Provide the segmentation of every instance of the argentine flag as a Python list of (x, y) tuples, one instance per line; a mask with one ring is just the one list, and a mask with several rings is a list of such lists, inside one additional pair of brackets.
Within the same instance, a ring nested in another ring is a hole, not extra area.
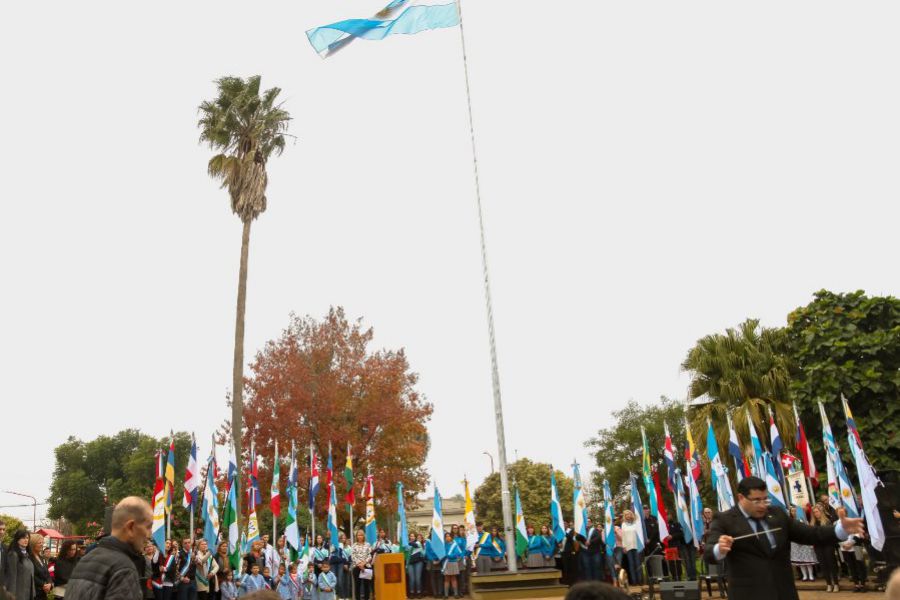
[(750, 411), (749, 409), (746, 410), (747, 416), (749, 432), (754, 454), (754, 462), (753, 466), (754, 470), (754, 475), (763, 479), (765, 478), (766, 470), (762, 446), (760, 440), (757, 435)]
[(573, 528), (576, 534), (586, 537), (587, 533), (586, 523), (587, 517), (587, 512), (578, 464), (574, 462), (574, 481), (573, 504)]
[(708, 419), (707, 444), (707, 452), (711, 467), (712, 477), (711, 476), (713, 486), (717, 494), (717, 499), (719, 511), (727, 510), (733, 507), (735, 503), (729, 480), (719, 452), (718, 446), (711, 420)]
[(562, 526), (563, 520), (563, 514), (559, 500), (554, 470), (551, 465), (550, 471), (551, 479), (551, 489), (550, 508), (552, 533), (557, 542), (561, 542), (565, 537), (565, 532)]
[(631, 498), (632, 504), (632, 510), (641, 526), (637, 530), (636, 543), (637, 551), (642, 552), (646, 544), (647, 535), (645, 530), (646, 526), (643, 517), (643, 508), (636, 479), (634, 475), (630, 473)]
[(442, 504), (440, 495), (436, 484), (434, 490), (434, 505), (430, 536), (431, 548), (438, 560), (442, 560), (446, 555), (446, 550), (444, 540), (444, 536), (442, 516)]
[(306, 34), (315, 51), (323, 58), (338, 50), (354, 39), (380, 40), (395, 34), (416, 34), (428, 30), (452, 27), (459, 25), (459, 12), (456, 2), (448, 2), (444, 0), (393, 0), (372, 17), (348, 19), (310, 29)]
[(819, 402), (820, 415), (822, 420), (823, 432), (823, 439), (826, 450), (826, 455), (830, 462), (830, 470), (833, 470), (837, 486), (837, 490), (841, 503), (846, 510), (848, 516), (854, 518), (859, 518), (859, 512), (850, 482), (841, 460), (839, 451), (836, 445), (825, 411), (823, 404)]
[(403, 491), (403, 486), (402, 482), (397, 482), (397, 488), (398, 504), (399, 526), (398, 544), (400, 548), (407, 548), (409, 544), (408, 537), (408, 531), (407, 520), (405, 510), (405, 501)]
[(206, 485), (204, 490), (203, 501), (203, 510), (205, 517), (204, 537), (207, 541), (210, 547), (215, 547), (218, 541), (219, 527), (218, 508), (219, 510), (218, 491), (215, 482), (215, 446), (213, 446), (213, 451), (208, 460)]
[(693, 540), (692, 527), (691, 522), (689, 517), (690, 513), (685, 497), (684, 482), (685, 477), (682, 477), (680, 469), (675, 468), (675, 477), (676, 517), (683, 530), (685, 543), (689, 543)]
[(785, 510), (787, 509), (783, 494), (783, 490), (779, 479), (776, 473), (773, 463), (773, 458), (771, 454), (766, 451), (765, 455), (766, 473), (765, 480), (771, 505)]
[(612, 556), (615, 548), (614, 513), (612, 497), (608, 480), (603, 480), (603, 493), (605, 509), (604, 520), (604, 535), (607, 555)]

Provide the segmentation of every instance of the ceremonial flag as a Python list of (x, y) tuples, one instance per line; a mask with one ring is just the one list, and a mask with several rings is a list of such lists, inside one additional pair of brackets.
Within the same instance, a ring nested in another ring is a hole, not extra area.
[(466, 538), (466, 548), (470, 553), (474, 548), (478, 538), (474, 508), (467, 479), (464, 479), (465, 508), (464, 523)]
[(862, 501), (867, 531), (870, 537), (872, 546), (881, 552), (885, 542), (885, 534), (882, 519), (877, 507), (877, 501), (875, 490), (881, 483), (865, 455), (860, 436), (846, 398), (842, 394), (841, 398), (848, 430), (848, 442), (853, 456), (861, 486)]
[(228, 552), (230, 565), (233, 570), (239, 570), (241, 563), (241, 556), (240, 537), (237, 516), (237, 487), (234, 483), (238, 475), (236, 470), (229, 485), (228, 496), (224, 514), (223, 525), (228, 533)]
[(344, 476), (346, 481), (348, 490), (344, 500), (351, 506), (355, 503), (355, 497), (353, 485), (353, 468), (351, 451), (351, 447), (348, 441), (347, 450), (347, 455), (344, 472)]
[(515, 490), (515, 510), (516, 526), (515, 537), (516, 555), (523, 558), (528, 546), (528, 538), (526, 524), (520, 499), (518, 487), (516, 485)]
[(561, 505), (559, 500), (554, 470), (551, 465), (550, 471), (551, 481), (551, 487), (550, 508), (552, 533), (557, 542), (561, 542), (565, 537), (565, 532), (563, 528), (563, 517)]
[(203, 504), (202, 508), (204, 515), (205, 524), (204, 531), (204, 537), (207, 541), (210, 547), (213, 548), (217, 545), (219, 533), (219, 522), (218, 511), (219, 507), (218, 492), (215, 481), (216, 464), (215, 455), (215, 446), (213, 445), (209, 460), (208, 458), (206, 481), (203, 496)]
[(685, 459), (689, 466), (689, 472), (691, 476), (695, 481), (699, 480), (701, 471), (700, 466), (700, 457), (693, 441), (692, 434), (686, 415), (684, 419), (686, 435)]
[(258, 473), (258, 463), (255, 448), (255, 441), (251, 441), (250, 464), (248, 471), (248, 478), (246, 494), (248, 507), (256, 507), (262, 503), (261, 491), (259, 486)]
[(414, 34), (434, 29), (453, 27), (459, 24), (459, 15), (456, 3), (438, 4), (425, 4), (419, 1), (393, 0), (373, 18), (349, 19), (310, 29), (306, 33), (312, 46), (323, 58), (353, 39), (380, 40), (395, 34)]
[(639, 522), (641, 526), (637, 528), (636, 543), (637, 551), (642, 552), (646, 545), (647, 536), (645, 523), (643, 517), (643, 508), (635, 476), (629, 472), (631, 492), (632, 511)]
[(270, 491), (270, 508), (274, 518), (280, 517), (281, 506), (280, 489), (280, 463), (278, 451), (278, 443), (276, 439), (273, 460), (273, 466), (272, 479)]
[(400, 529), (399, 534), (398, 546), (405, 549), (409, 547), (407, 520), (405, 510), (405, 500), (403, 492), (403, 486), (402, 482), (398, 482), (397, 485), (398, 504), (399, 524)]
[(676, 467), (673, 447), (671, 438), (667, 423), (664, 422), (665, 439), (664, 452), (663, 458), (667, 468), (667, 487), (670, 491), (674, 491), (674, 475)]
[(307, 570), (307, 567), (310, 561), (309, 533), (304, 536), (304, 545), (300, 551), (297, 559), (299, 562), (297, 571), (299, 576), (301, 571), (306, 574)]
[(158, 450), (155, 455), (156, 469), (156, 478), (153, 496), (153, 521), (151, 531), (151, 536), (160, 553), (165, 554), (166, 522), (166, 489), (164, 481), (164, 475), (163, 450)]
[(702, 517), (702, 500), (697, 485), (697, 481), (691, 476), (687, 476), (690, 493), (690, 514), (692, 526), (692, 534), (695, 547), (699, 548), (703, 538), (705, 526)]
[[(658, 513), (657, 500), (654, 487), (652, 481), (651, 462), (649, 448), (644, 428), (645, 427), (641, 426), (642, 444), (643, 449), (642, 462), (642, 475), (645, 487), (647, 491), (651, 516), (658, 517)], [(642, 510), (639, 514), (641, 520), (643, 517)]]
[(311, 441), (310, 444), (310, 477), (308, 489), (308, 499), (309, 512), (313, 515), (315, 506), (315, 496), (317, 495), (319, 487), (319, 476), (316, 455)]
[(288, 497), (288, 504), (287, 519), (285, 527), (285, 534), (287, 543), (292, 552), (292, 559), (296, 560), (296, 555), (300, 550), (300, 540), (299, 529), (297, 521), (298, 497), (299, 473), (294, 443), (292, 441), (291, 460), (286, 490)]
[(199, 469), (197, 461), (197, 446), (193, 433), (192, 436), (192, 443), (185, 475), (184, 486), (184, 494), (183, 507), (189, 510), (196, 506), (200, 477)]
[(766, 469), (762, 446), (760, 440), (757, 435), (750, 411), (748, 408), (747, 413), (748, 427), (754, 455), (753, 467), (755, 475), (760, 478), (765, 479)]
[(370, 474), (366, 479), (365, 486), (366, 508), (365, 533), (366, 540), (370, 545), (374, 545), (377, 540), (377, 525), (374, 504), (374, 487), (373, 478)]
[(434, 491), (433, 516), (431, 526), (430, 538), (431, 548), (438, 560), (442, 560), (446, 555), (447, 549), (445, 549), (441, 499), (437, 486), (435, 484)]
[(782, 486), (776, 472), (773, 462), (774, 462), (771, 453), (765, 451), (764, 456), (766, 468), (765, 480), (769, 499), (772, 506), (779, 507), (785, 510), (787, 509), (786, 503), (783, 494)]
[(826, 449), (826, 455), (830, 461), (835, 479), (836, 489), (839, 496), (841, 505), (846, 509), (847, 515), (853, 518), (858, 518), (860, 513), (857, 507), (856, 500), (849, 479), (845, 470), (827, 418), (823, 404), (819, 402), (820, 415), (822, 420), (824, 445)]
[(775, 469), (775, 474), (780, 481), (784, 476), (781, 464), (781, 453), (784, 446), (777, 428), (771, 408), (769, 408), (770, 428), (771, 451), (772, 457), (772, 462)]
[(260, 534), (259, 530), (256, 506), (253, 494), (250, 497), (249, 513), (247, 525), (247, 536), (246, 540), (249, 545), (260, 539)]
[(573, 529), (577, 535), (586, 536), (587, 532), (586, 522), (587, 518), (587, 512), (586, 505), (582, 488), (579, 466), (576, 461), (573, 465), (574, 473), (573, 511)]
[(793, 408), (796, 424), (796, 434), (795, 441), (802, 463), (805, 475), (812, 480), (813, 484), (817, 485), (817, 472), (813, 458), (812, 452), (809, 446), (805, 431), (799, 418), (799, 414), (797, 410), (796, 403), (794, 403)]
[(603, 480), (604, 513), (604, 536), (607, 555), (612, 556), (615, 548), (614, 513), (612, 497), (609, 485), (608, 480)]
[(744, 478), (750, 476), (750, 473), (746, 470), (745, 461), (739, 440), (735, 431), (730, 415), (728, 415), (727, 419), (729, 430), (728, 452), (732, 456), (735, 466), (735, 472), (738, 483)]
[(238, 474), (237, 461), (233, 440), (230, 445), (230, 450), (226, 481), (227, 491), (229, 491), (233, 481), (236, 481)]
[(670, 537), (670, 534), (668, 526), (668, 517), (664, 502), (662, 500), (663, 497), (659, 477), (658, 471), (654, 468), (653, 473), (654, 488), (658, 499), (658, 524), (660, 540), (663, 541)]
[(735, 503), (729, 480), (720, 456), (717, 441), (713, 427), (710, 419), (708, 419), (707, 442), (707, 452), (711, 467), (711, 478), (713, 487), (717, 494), (718, 510), (723, 511), (732, 508)]
[(329, 494), (328, 515), (328, 527), (330, 534), (330, 542), (333, 549), (339, 545), (338, 535), (337, 511), (336, 487), (332, 477), (332, 456), (329, 448), (327, 470), (328, 490)]
[(692, 479), (682, 477), (680, 469), (676, 469), (675, 499), (676, 509), (676, 517), (683, 530), (685, 543), (690, 543), (693, 539), (690, 515), (690, 511), (685, 498), (685, 492), (683, 483), (685, 479)]
[(175, 457), (174, 434), (171, 434), (170, 443), (165, 470), (165, 499), (166, 503), (165, 508), (167, 514), (171, 512), (172, 508), (175, 485)]

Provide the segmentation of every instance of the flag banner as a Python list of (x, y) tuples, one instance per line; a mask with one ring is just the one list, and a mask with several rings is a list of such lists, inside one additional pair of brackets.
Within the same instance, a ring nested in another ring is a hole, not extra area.
[(563, 522), (564, 520), (558, 494), (554, 470), (552, 466), (550, 467), (551, 487), (550, 508), (552, 533), (557, 542), (561, 542), (565, 537), (565, 531), (563, 528)]
[(311, 442), (310, 444), (310, 476), (308, 488), (308, 507), (311, 514), (314, 514), (315, 504), (315, 498), (319, 489), (319, 475), (316, 455)]
[(684, 480), (689, 478), (682, 477), (680, 469), (676, 468), (675, 497), (676, 513), (676, 517), (683, 530), (685, 543), (691, 543), (693, 539), (691, 522), (690, 517), (690, 510), (685, 499)]
[(197, 448), (196, 441), (192, 433), (192, 442), (185, 474), (184, 485), (184, 494), (183, 507), (189, 510), (196, 506), (199, 483), (199, 467), (197, 461)]
[(768, 452), (764, 452), (764, 457), (766, 468), (765, 480), (769, 499), (771, 506), (780, 508), (786, 510), (787, 508), (781, 484), (775, 468), (772, 454)]
[(703, 539), (705, 527), (702, 517), (702, 500), (697, 485), (696, 479), (693, 476), (689, 475), (685, 477), (688, 483), (690, 494), (690, 512), (691, 528), (694, 545), (699, 549)]
[(804, 471), (797, 471), (787, 474), (786, 479), (790, 500), (792, 505), (801, 509), (811, 503), (805, 480)]
[[(658, 517), (658, 503), (652, 481), (651, 461), (649, 447), (643, 425), (641, 428), (642, 444), (642, 477), (648, 496), (649, 507), (651, 516)], [(635, 516), (642, 518), (642, 512)]]
[(735, 505), (735, 501), (727, 474), (719, 452), (718, 446), (711, 420), (708, 419), (707, 440), (707, 453), (711, 467), (711, 479), (712, 485), (717, 495), (717, 502), (719, 511), (727, 510), (731, 508)]
[(439, 491), (435, 484), (434, 491), (433, 518), (432, 519), (430, 535), (431, 549), (439, 561), (445, 558), (447, 551), (445, 547), (444, 536), (441, 499)]
[(685, 424), (686, 439), (685, 458), (688, 464), (689, 474), (695, 481), (699, 480), (701, 471), (700, 468), (700, 457), (693, 440), (691, 429), (686, 416), (684, 420)]
[(824, 405), (818, 402), (823, 429), (823, 440), (826, 450), (826, 454), (830, 462), (829, 481), (831, 487), (831, 478), (832, 471), (835, 481), (835, 487), (841, 505), (846, 509), (848, 516), (858, 518), (860, 514), (857, 505), (854, 493), (842, 461), (825, 412)]
[(474, 508), (470, 492), (469, 483), (465, 478), (464, 483), (465, 505), (464, 522), (466, 542), (466, 549), (470, 552), (473, 550), (478, 540), (478, 536)]
[(170, 438), (170, 444), (165, 469), (165, 508), (167, 514), (171, 512), (172, 508), (175, 485), (175, 458), (174, 435), (172, 434)]
[(234, 477), (230, 484), (223, 522), (224, 527), (228, 533), (228, 547), (229, 561), (232, 569), (236, 571), (241, 567), (241, 548), (239, 542), (240, 537), (237, 516), (237, 487), (234, 483), (238, 475), (235, 470)]
[(674, 475), (676, 467), (674, 452), (670, 434), (667, 423), (664, 422), (665, 441), (664, 446), (664, 451), (663, 455), (665, 464), (667, 469), (667, 489), (670, 491), (674, 491)]
[(255, 442), (251, 440), (250, 463), (248, 471), (248, 477), (246, 494), (247, 496), (247, 507), (251, 506), (255, 507), (261, 505), (262, 501), (261, 491), (259, 486), (258, 469), (258, 463), (255, 448)]
[(604, 514), (604, 537), (607, 555), (612, 557), (615, 547), (615, 535), (614, 524), (615, 518), (613, 504), (612, 494), (607, 480), (603, 480)]
[(205, 523), (204, 532), (204, 537), (211, 548), (215, 548), (218, 542), (219, 532), (219, 521), (218, 512), (219, 508), (218, 491), (215, 481), (216, 464), (215, 457), (215, 447), (214, 445), (208, 461), (206, 481), (203, 496), (203, 509)]
[(872, 546), (878, 550), (882, 550), (886, 539), (882, 519), (877, 507), (878, 502), (876, 496), (875, 489), (882, 484), (868, 460), (865, 454), (857, 427), (846, 399), (842, 394), (841, 398), (848, 430), (848, 443), (852, 453), (861, 487), (862, 503), (866, 524), (867, 531), (870, 537)]
[(579, 466), (576, 461), (573, 465), (574, 474), (573, 509), (573, 528), (577, 535), (586, 536), (587, 530), (586, 522), (587, 520), (587, 510), (581, 482), (581, 478), (579, 468)]
[[(516, 485), (515, 490), (515, 518), (516, 522), (515, 529), (515, 545), (516, 555), (524, 559), (525, 553), (528, 547), (528, 540), (527, 529), (520, 499), (518, 487)], [(577, 516), (577, 508), (576, 513)]]
[(401, 548), (405, 549), (409, 547), (407, 520), (405, 510), (405, 501), (402, 482), (398, 482), (397, 485), (399, 525), (398, 544)]
[(653, 469), (653, 482), (656, 495), (659, 500), (658, 505), (658, 517), (657, 517), (659, 532), (659, 537), (662, 542), (671, 536), (668, 527), (668, 518), (665, 504), (662, 500), (663, 497), (659, 479), (659, 475), (658, 470)]
[(772, 460), (776, 475), (779, 480), (783, 479), (784, 475), (781, 464), (781, 454), (784, 446), (777, 428), (771, 408), (769, 408), (770, 428), (770, 436)]
[(812, 480), (814, 486), (817, 484), (817, 479), (818, 473), (815, 466), (811, 449), (809, 446), (805, 431), (799, 418), (799, 414), (795, 402), (793, 408), (796, 424), (796, 429), (795, 444), (801, 459), (806, 476)]
[(761, 479), (765, 479), (766, 473), (766, 468), (762, 445), (756, 431), (749, 408), (746, 412), (747, 415), (748, 427), (753, 450), (753, 457), (754, 459), (752, 464), (753, 474)]
[(735, 465), (735, 470), (736, 480), (739, 482), (744, 478), (750, 475), (745, 466), (745, 461), (739, 440), (733, 425), (730, 415), (728, 415), (727, 419), (729, 430), (729, 434), (728, 451), (732, 458)]
[(276, 440), (275, 445), (273, 461), (273, 468), (272, 481), (270, 491), (270, 508), (274, 517), (279, 517), (281, 513), (281, 503), (279, 487), (280, 487), (280, 464), (278, 452), (278, 444)]
[(647, 535), (645, 522), (643, 518), (643, 507), (639, 493), (636, 477), (631, 473), (629, 473), (631, 492), (632, 511), (638, 521), (642, 526), (637, 529), (636, 544), (637, 552), (643, 552), (646, 545)]
[[(306, 34), (315, 51), (324, 57), (352, 39), (381, 40), (391, 35), (400, 34), (410, 35), (434, 29), (453, 27), (459, 25), (459, 13), (455, 2), (447, 4), (418, 4), (406, 7), (393, 18), (366, 18), (348, 19), (310, 29)], [(393, 2), (380, 11), (379, 16), (387, 13), (402, 3)]]
[(233, 481), (235, 481), (238, 476), (237, 462), (234, 444), (233, 441), (230, 445), (229, 461), (226, 479), (227, 488), (226, 492), (230, 490)]
[(366, 541), (371, 545), (375, 544), (377, 540), (377, 524), (374, 505), (374, 481), (371, 475), (366, 478), (365, 494), (366, 500), (365, 531)]
[(351, 449), (349, 442), (347, 448), (347, 456), (344, 471), (344, 475), (347, 486), (347, 493), (345, 496), (345, 501), (352, 507), (355, 503), (355, 498), (353, 484), (354, 479), (353, 476), (353, 467)]
[(155, 545), (161, 553), (165, 554), (166, 524), (166, 489), (164, 481), (164, 473), (165, 467), (163, 463), (163, 451), (159, 449), (156, 453), (156, 480), (152, 499), (153, 507), (153, 521), (151, 531), (151, 536)]
[(292, 441), (290, 469), (288, 476), (287, 487), (286, 491), (288, 498), (288, 508), (285, 529), (286, 542), (292, 554), (292, 560), (296, 560), (300, 550), (300, 541), (299, 527), (297, 522), (299, 474), (299, 467), (297, 462), (295, 445)]
[(337, 519), (337, 504), (336, 487), (333, 478), (333, 468), (331, 448), (329, 443), (329, 451), (326, 472), (326, 478), (328, 498), (327, 524), (330, 536), (330, 543), (332, 548), (337, 547), (339, 543), (339, 533)]

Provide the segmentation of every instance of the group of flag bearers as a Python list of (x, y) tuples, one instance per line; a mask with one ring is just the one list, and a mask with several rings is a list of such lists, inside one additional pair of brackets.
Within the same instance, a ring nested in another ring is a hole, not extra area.
[[(440, 566), (444, 593), (460, 593), (459, 575), (476, 571), (483, 574), (510, 559), (498, 529), (487, 532), (477, 523), (467, 480), (465, 484), (465, 520), (455, 537), (443, 527), (441, 495), (435, 485), (433, 519), (426, 541), (408, 533), (402, 483), (397, 483), (398, 517), (397, 544), (379, 536), (375, 513), (373, 477), (365, 478), (366, 511), (362, 535), (372, 550), (405, 552), (412, 595), (422, 595), (419, 562)], [(184, 481), (184, 507), (190, 511), (192, 532), (197, 505), (205, 523), (203, 536), (210, 548), (227, 539), (228, 564), (235, 574), (235, 587), (257, 587), (264, 578), (243, 559), (260, 539), (256, 508), (262, 504), (255, 447), (251, 445), (247, 482), (248, 522), (244, 531), (238, 531), (236, 481), (240, 470), (232, 447), (227, 470), (224, 513), (220, 532), (218, 476), (214, 444), (206, 465), (205, 484), (201, 486), (196, 443), (193, 439)], [(603, 530), (590, 526), (578, 463), (574, 463), (574, 512), (570, 528), (564, 519), (553, 469), (550, 469), (550, 521), (537, 532), (526, 524), (517, 486), (515, 490), (515, 556), (527, 568), (557, 566), (560, 552), (572, 538), (591, 555), (601, 547), (609, 558), (621, 547), (623, 531), (616, 527), (615, 503), (608, 480), (602, 483)], [(339, 558), (345, 564), (351, 560), (351, 545), (344, 543), (338, 524), (338, 506), (330, 446), (326, 465), (327, 533), (317, 545), (314, 518), (311, 534), (301, 537), (297, 521), (299, 472), (296, 448), (292, 444), (286, 490), (288, 505), (282, 548), (284, 563), (301, 566), (292, 582), (313, 583), (306, 571), (311, 564), (317, 599), (333, 598), (344, 570), (335, 573), (321, 567), (332, 562), (332, 551), (345, 554)], [(766, 480), (770, 505), (787, 510), (793, 503), (791, 494), (786, 492), (787, 479), (810, 482), (819, 475), (795, 406), (796, 432), (795, 444), (799, 460), (786, 451), (770, 411), (770, 449), (765, 448), (748, 410), (747, 419), (751, 451), (745, 456), (729, 416), (728, 452), (733, 461), (736, 481), (752, 474)], [(838, 450), (823, 407), (820, 403), (830, 505), (844, 508), (850, 517), (865, 516), (872, 546), (881, 551), (885, 536), (876, 506), (875, 487), (880, 483), (865, 455), (862, 442), (846, 400), (842, 397), (850, 446), (861, 487), (862, 511)], [(662, 453), (667, 469), (666, 486), (672, 496), (684, 544), (701, 547), (705, 525), (699, 489), (700, 457), (685, 419), (686, 440), (684, 471), (678, 465), (667, 425)], [(166, 453), (158, 452), (156, 485), (154, 490), (152, 540), (165, 557), (175, 485), (174, 440)], [(643, 459), (641, 477), (648, 500), (649, 522), (656, 525), (653, 537), (664, 543), (671, 536), (659, 476), (651, 464), (649, 442), (642, 428)], [(710, 478), (720, 512), (736, 505), (727, 469), (721, 456), (712, 423), (708, 421), (707, 444)], [(628, 536), (637, 555), (657, 553), (663, 548), (648, 548), (649, 537), (637, 477), (630, 474), (628, 509), (637, 518), (628, 522)], [(281, 515), (280, 462), (276, 442), (269, 507), (273, 515), (273, 540), (277, 540), (277, 517)], [(314, 514), (315, 500), (320, 488), (316, 450), (310, 445), (310, 476), (307, 488), (310, 514)], [(345, 475), (351, 524), (354, 498), (352, 454), (348, 443)], [(303, 597), (302, 585), (294, 593), (285, 598)], [(804, 520), (804, 507), (797, 507), (796, 517)], [(608, 565), (627, 563), (617, 556), (618, 562), (607, 560)], [(581, 568), (595, 574), (596, 569), (587, 564)]]

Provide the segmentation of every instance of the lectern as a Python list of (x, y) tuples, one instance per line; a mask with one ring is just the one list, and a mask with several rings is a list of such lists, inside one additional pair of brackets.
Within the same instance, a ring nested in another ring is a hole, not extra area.
[(376, 555), (374, 565), (374, 573), (375, 595), (379, 600), (406, 600), (406, 578), (404, 553), (382, 553)]

